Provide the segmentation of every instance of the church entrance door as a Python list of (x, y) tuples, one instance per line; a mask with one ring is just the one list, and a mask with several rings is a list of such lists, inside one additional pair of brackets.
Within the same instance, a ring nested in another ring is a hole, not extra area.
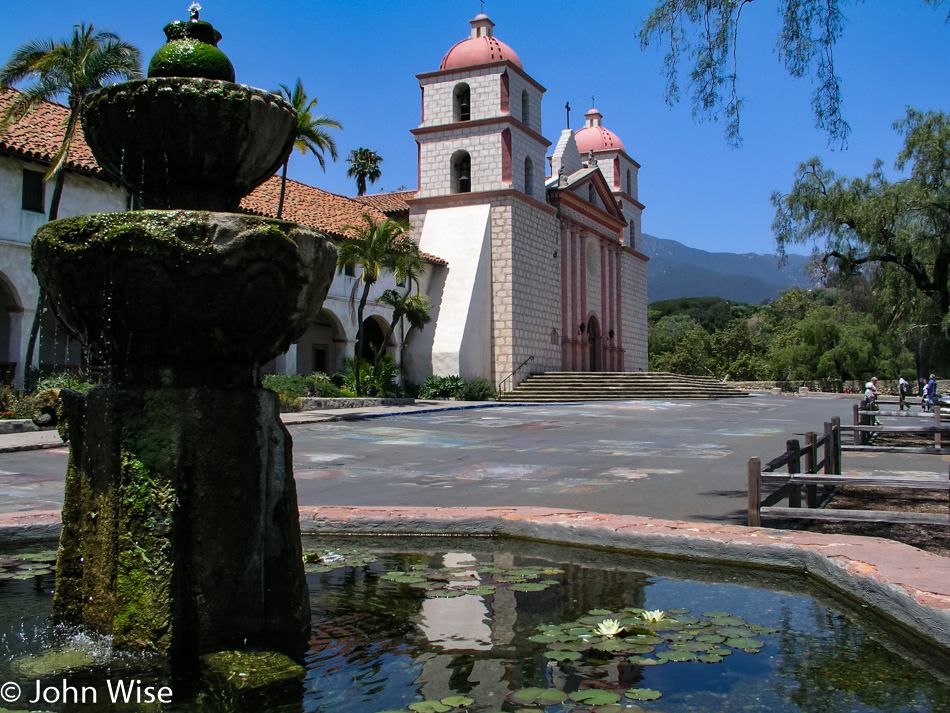
[(587, 328), (589, 347), (589, 371), (594, 372), (599, 370), (599, 366), (597, 358), (598, 335), (597, 330), (597, 324), (595, 318), (591, 317), (588, 322)]

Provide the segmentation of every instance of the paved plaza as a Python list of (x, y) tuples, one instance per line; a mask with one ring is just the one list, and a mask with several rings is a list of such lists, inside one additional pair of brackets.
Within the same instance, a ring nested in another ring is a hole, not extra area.
[[(746, 462), (754, 455), (766, 462), (784, 452), (786, 439), (801, 438), (809, 429), (821, 433), (824, 422), (836, 416), (849, 423), (853, 399), (757, 396), (724, 400), (593, 402), (578, 404), (504, 406), (427, 411), (416, 408), (285, 415), (294, 443), (294, 461), (299, 503), (303, 506), (345, 505), (367, 507), (549, 507), (702, 522), (746, 524)], [(60, 509), (68, 449), (60, 448), (0, 453), (0, 513)], [(947, 474), (947, 457), (844, 453), (843, 471), (860, 473), (910, 471)]]

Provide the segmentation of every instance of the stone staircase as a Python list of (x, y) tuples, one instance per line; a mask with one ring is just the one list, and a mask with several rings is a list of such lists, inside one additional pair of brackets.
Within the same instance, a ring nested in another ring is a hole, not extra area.
[(745, 397), (749, 393), (713, 378), (656, 372), (548, 372), (532, 375), (511, 391), (500, 395), (499, 400), (507, 402), (566, 402), (573, 401), (699, 399)]

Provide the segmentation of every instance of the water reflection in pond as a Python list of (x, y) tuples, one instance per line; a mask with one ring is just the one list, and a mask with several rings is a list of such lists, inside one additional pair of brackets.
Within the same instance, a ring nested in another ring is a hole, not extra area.
[[(532, 710), (550, 713), (729, 712), (950, 712), (946, 656), (879, 626), (881, 622), (863, 617), (856, 623), (862, 608), (798, 578), (755, 570), (698, 565), (571, 548), (486, 539), (395, 540), (305, 540), (313, 622), (300, 702), (268, 706), (275, 713), (410, 713), (511, 713)], [(37, 654), (53, 640), (47, 622), (52, 584), (45, 555), (27, 559), (0, 555), (1, 682), (11, 680), (11, 661), (26, 650)], [(231, 710), (177, 696), (173, 705), (149, 710), (188, 711)], [(34, 710), (123, 710), (95, 704), (71, 708), (52, 704)], [(14, 710), (33, 710), (17, 702)]]

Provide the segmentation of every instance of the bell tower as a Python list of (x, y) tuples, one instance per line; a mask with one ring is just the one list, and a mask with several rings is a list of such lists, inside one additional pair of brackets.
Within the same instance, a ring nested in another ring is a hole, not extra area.
[(545, 149), (550, 145), (541, 135), (541, 102), (544, 88), (525, 73), (521, 60), (513, 50), (494, 36), (494, 23), (483, 13), (471, 20), (470, 36), (453, 46), (445, 55), (438, 71), (417, 75), (422, 92), (422, 122), (413, 132), (419, 147), (419, 198), (509, 190), (513, 189), (544, 202)]

